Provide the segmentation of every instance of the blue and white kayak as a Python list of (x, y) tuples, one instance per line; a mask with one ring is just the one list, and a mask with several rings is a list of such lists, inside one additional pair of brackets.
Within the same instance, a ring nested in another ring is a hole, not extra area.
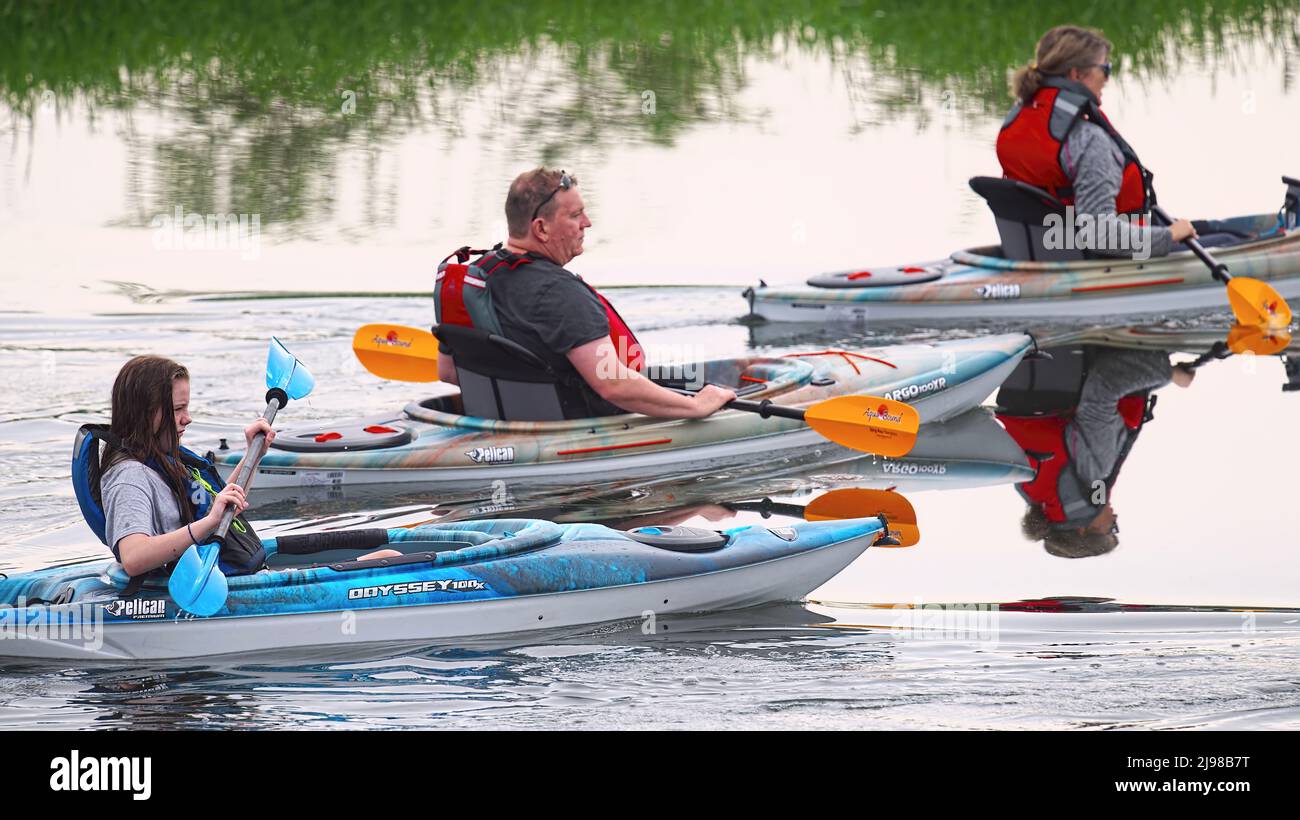
[[(254, 491), (290, 487), (345, 488), (352, 485), (418, 482), (427, 487), (488, 486), (493, 481), (574, 484), (662, 475), (713, 465), (724, 459), (760, 455), (766, 458), (821, 444), (825, 440), (801, 422), (728, 409), (699, 420), (660, 419), (634, 414), (559, 421), (501, 421), (462, 415), (458, 393), (410, 403), (398, 413), (281, 430), (254, 475)], [(1005, 379), (1034, 344), (1027, 334), (1007, 334), (931, 344), (907, 344), (853, 351), (822, 351), (699, 362), (680, 366), (690, 380), (745, 389), (747, 398), (801, 407), (844, 395), (874, 395), (904, 401), (915, 407), (922, 423), (945, 421), (981, 404)], [(211, 454), (219, 472), (228, 478), (243, 453), (227, 450)]]
[[(678, 527), (644, 527), (622, 532), (597, 524), (560, 524), (530, 519), (458, 522), (401, 529), (351, 530), (267, 539), (268, 570), (230, 578), (226, 605), (210, 617), (197, 617), (180, 609), (168, 595), (165, 578), (147, 582), (137, 594), (123, 597), (128, 578), (118, 564), (102, 562), (53, 567), (0, 580), (0, 657), (67, 659), (162, 659), (356, 643), (466, 639), (647, 617), (653, 614), (705, 612), (800, 600), (846, 567), (886, 532), (880, 518), (796, 523), (786, 527), (740, 526), (723, 531)], [(402, 557), (361, 561), (356, 556), (381, 547), (399, 550)]]

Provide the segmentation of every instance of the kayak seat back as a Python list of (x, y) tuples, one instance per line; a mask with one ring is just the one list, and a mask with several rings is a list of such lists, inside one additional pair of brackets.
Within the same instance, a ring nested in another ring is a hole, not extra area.
[(1300, 225), (1300, 180), (1284, 175), (1282, 179), (1283, 184), (1287, 186), (1282, 213), (1282, 222), (1284, 229), (1290, 231)]
[(1083, 252), (1077, 249), (1054, 248), (1047, 240), (1049, 216), (1055, 215), (1064, 220), (1065, 206), (1061, 201), (1044, 190), (1016, 180), (988, 177), (974, 177), (969, 182), (972, 189), (984, 199), (993, 212), (1001, 241), (1003, 256), (1010, 260), (1033, 261), (1071, 261), (1085, 259)]
[(553, 370), (533, 353), (522, 346), (501, 336), (475, 328), (445, 323), (434, 327), (434, 333), (445, 352), (453, 355), (465, 414), (487, 419), (526, 421), (553, 421), (566, 419), (557, 378)]
[(1054, 414), (1072, 410), (1078, 406), (1084, 383), (1087, 377), (1092, 356), (1086, 346), (1077, 345), (1050, 348), (1045, 351), (1050, 357), (1022, 360), (999, 388), (994, 401), (1000, 415), (1027, 416)]

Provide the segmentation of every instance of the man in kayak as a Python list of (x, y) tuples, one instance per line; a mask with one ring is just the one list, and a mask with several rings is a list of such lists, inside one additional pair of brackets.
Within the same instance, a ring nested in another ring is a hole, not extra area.
[[(735, 397), (734, 391), (708, 384), (690, 397), (665, 389), (641, 374), (642, 355), (633, 335), (607, 300), (564, 266), (583, 252), (584, 231), (591, 226), (575, 175), (540, 167), (520, 174), (510, 186), (505, 206), (509, 238), (504, 247), (486, 253), (469, 269), (482, 275), (462, 277), (463, 286), (452, 289), (442, 275), (435, 296), (439, 321), (476, 325), (462, 292), (485, 291), (501, 335), (538, 355), (555, 373), (566, 406), (584, 407), (586, 416), (600, 416), (634, 412), (662, 418), (702, 418), (715, 412)], [(454, 356), (439, 351), (438, 370), (440, 381), (457, 384)]]
[(1148, 225), (1145, 216), (1156, 202), (1149, 172), (1101, 110), (1101, 96), (1112, 71), (1112, 44), (1097, 30), (1066, 25), (1050, 29), (1038, 42), (1035, 60), (1017, 71), (1011, 84), (1017, 100), (1000, 129), (996, 148), (1005, 177), (1045, 189), (1074, 210), (1077, 227), (1082, 227), (1084, 214), (1091, 218), (1096, 240), (1089, 249), (1100, 255), (1130, 255), (1136, 249), (1157, 257), (1169, 254), (1177, 242), (1213, 231), (1211, 235), (1201, 236), (1201, 245), (1227, 245), (1248, 238), (1223, 231), (1217, 223), (1180, 219), (1167, 227)]
[[(1033, 405), (1032, 390), (1019, 401), (1007, 402), (1002, 392), (997, 402), (1013, 405), (1000, 409), (998, 417), (1015, 440), (1023, 447), (1037, 470), (1035, 480), (1017, 485), (1017, 490), (1029, 506), (1021, 525), (1028, 539), (1042, 541), (1047, 552), (1058, 557), (1075, 558), (1103, 555), (1118, 546), (1118, 523), (1111, 497), (1118, 475), (1154, 404), (1150, 392), (1171, 382), (1188, 388), (1196, 371), (1171, 365), (1168, 352), (1092, 347), (1090, 364), (1074, 407), (1046, 412)], [(1031, 365), (1041, 369), (1029, 382), (1060, 389), (1062, 385), (1046, 370), (1076, 354), (1064, 349), (1052, 360)]]

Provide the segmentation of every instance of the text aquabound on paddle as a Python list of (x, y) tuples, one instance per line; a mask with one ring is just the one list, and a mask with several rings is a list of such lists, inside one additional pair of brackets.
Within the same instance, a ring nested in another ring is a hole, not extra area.
[(391, 331), (385, 336), (376, 335), (373, 340), (376, 345), (408, 348), (412, 347), (412, 342), (402, 340), (396, 331)]
[(888, 405), (882, 404), (876, 408), (867, 408), (864, 412), (865, 417), (884, 421), (897, 424), (902, 424), (902, 416), (897, 414), (890, 414)]

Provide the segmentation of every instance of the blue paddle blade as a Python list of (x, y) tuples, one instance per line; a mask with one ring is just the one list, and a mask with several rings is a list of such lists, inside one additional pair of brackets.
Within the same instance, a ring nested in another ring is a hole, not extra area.
[(214, 614), (224, 606), (228, 595), (228, 581), (217, 565), (220, 548), (217, 543), (199, 546), (191, 545), (176, 563), (168, 583), (169, 593), (178, 606), (192, 614), (205, 617)]
[(281, 388), (293, 400), (301, 399), (311, 393), (315, 384), (314, 377), (306, 367), (293, 356), (277, 338), (273, 337), (269, 346), (266, 373), (266, 384), (269, 389)]

